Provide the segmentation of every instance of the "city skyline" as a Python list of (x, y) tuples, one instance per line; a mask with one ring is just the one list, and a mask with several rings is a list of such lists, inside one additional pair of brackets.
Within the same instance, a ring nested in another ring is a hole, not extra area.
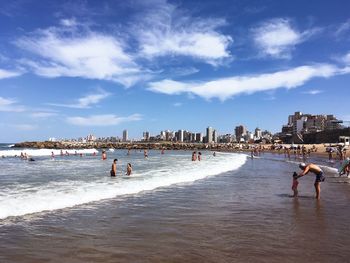
[(257, 127), (274, 133), (279, 132), (291, 113), (298, 111), (319, 115), (334, 114), (339, 120), (350, 121), (350, 113), (345, 107), (348, 103), (348, 84), (350, 80), (350, 16), (348, 12), (350, 5), (348, 1), (339, 1), (335, 4), (327, 1), (295, 1), (291, 2), (269, 1), (262, 3), (254, 1), (178, 1), (153, 0), (149, 1), (70, 1), (24, 1), (17, 0), (1, 4), (0, 13), (0, 108), (1, 142), (16, 142), (30, 140), (45, 140), (51, 137), (60, 138), (78, 138), (85, 134), (93, 134), (104, 137), (120, 134), (127, 128), (127, 138), (138, 138), (145, 130), (154, 135), (165, 129), (176, 131), (182, 128), (205, 134), (206, 127), (211, 126), (220, 134), (234, 133), (234, 128), (242, 124), (252, 131)]

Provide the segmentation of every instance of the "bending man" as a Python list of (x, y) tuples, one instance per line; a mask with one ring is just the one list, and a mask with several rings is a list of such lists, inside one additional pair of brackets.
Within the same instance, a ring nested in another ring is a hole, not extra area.
[(325, 177), (322, 170), (319, 166), (316, 165), (311, 163), (307, 165), (304, 163), (300, 163), (299, 166), (300, 169), (304, 171), (300, 173), (298, 177), (300, 178), (310, 172), (314, 173), (316, 176), (315, 183), (314, 183), (316, 194), (316, 199), (320, 199), (320, 190), (321, 192), (320, 186), (320, 182), (323, 182), (325, 179)]

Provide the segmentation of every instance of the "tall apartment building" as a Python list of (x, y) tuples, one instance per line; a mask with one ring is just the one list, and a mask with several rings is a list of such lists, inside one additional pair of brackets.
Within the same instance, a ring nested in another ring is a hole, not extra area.
[(217, 143), (218, 141), (218, 135), (216, 130), (214, 128), (212, 135), (213, 138), (213, 142)]
[(247, 134), (247, 129), (242, 125), (237, 126), (235, 128), (235, 132), (236, 140), (238, 141)]
[(196, 133), (195, 142), (203, 142), (203, 134), (201, 133)]
[(144, 131), (146, 132), (143, 132), (143, 140), (145, 141), (149, 141), (150, 139), (150, 133), (148, 131)]
[(184, 130), (178, 130), (177, 135), (177, 141), (182, 142), (184, 141)]
[(213, 128), (211, 127), (207, 127), (206, 132), (206, 142), (208, 143), (212, 143), (213, 141)]
[(128, 140), (128, 132), (125, 128), (125, 130), (123, 130), (123, 142), (129, 141)]

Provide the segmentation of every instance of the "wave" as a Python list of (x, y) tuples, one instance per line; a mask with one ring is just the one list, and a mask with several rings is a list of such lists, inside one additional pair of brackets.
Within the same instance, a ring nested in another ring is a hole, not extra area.
[[(144, 191), (149, 191), (161, 187), (167, 187), (175, 184), (190, 183), (210, 176), (214, 176), (222, 173), (239, 169), (246, 161), (246, 156), (238, 154), (223, 154), (218, 157), (208, 157), (205, 161), (197, 162), (192, 162), (188, 160), (188, 156), (160, 158), (156, 158), (144, 161), (144, 170), (140, 169), (142, 172), (136, 172), (126, 180), (122, 177), (111, 178), (107, 176), (99, 177), (93, 181), (88, 182), (80, 181), (71, 181), (51, 182), (35, 187), (31, 185), (21, 185), (10, 191), (3, 191), (0, 195), (0, 220), (12, 216), (21, 216), (29, 214), (66, 208), (120, 196), (140, 193)], [(167, 166), (158, 165), (161, 162)]]
[[(20, 156), (22, 152), (24, 155), (25, 153), (29, 156), (51, 156), (53, 152), (55, 156), (57, 156), (61, 154), (61, 150), (53, 149), (22, 149), (20, 150), (4, 150), (0, 151), (0, 156), (9, 157), (13, 157)], [(95, 149), (61, 149), (64, 154), (67, 152), (71, 155), (76, 154), (74, 153), (81, 154), (79, 153), (86, 154), (90, 154), (97, 153), (99, 152)]]

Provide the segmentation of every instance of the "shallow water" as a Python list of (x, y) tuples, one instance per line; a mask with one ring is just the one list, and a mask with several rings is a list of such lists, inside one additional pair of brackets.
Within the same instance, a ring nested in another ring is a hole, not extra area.
[[(276, 156), (265, 154), (261, 159), (248, 159), (243, 166), (238, 169), (203, 178), (194, 182), (177, 183), (148, 191), (142, 191), (135, 194), (119, 195), (115, 197), (73, 207), (28, 215), (3, 219), (0, 228), (0, 262), (92, 262), (348, 262), (350, 254), (348, 247), (350, 240), (350, 231), (348, 226), (350, 191), (349, 179), (336, 177), (332, 170), (325, 168), (327, 179), (322, 185), (321, 200), (314, 200), (313, 176), (306, 176), (300, 179), (299, 188), (300, 198), (291, 198), (291, 173), (298, 168), (296, 163), (276, 160)], [(181, 173), (183, 168), (178, 167), (176, 172)]]

